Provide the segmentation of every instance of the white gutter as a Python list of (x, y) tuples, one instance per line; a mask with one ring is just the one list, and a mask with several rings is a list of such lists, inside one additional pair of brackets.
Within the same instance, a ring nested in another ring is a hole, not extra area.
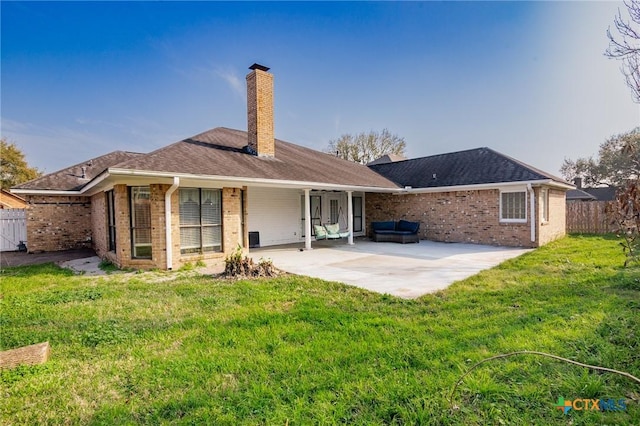
[(530, 208), (531, 214), (530, 212), (531, 226), (531, 242), (535, 242), (536, 238), (536, 228), (535, 228), (537, 220), (537, 216), (535, 213), (535, 193), (530, 183), (526, 185), (529, 192), (530, 198)]
[(166, 240), (165, 238), (166, 246), (166, 262), (167, 270), (172, 270), (172, 247), (171, 204), (171, 196), (179, 186), (180, 181), (179, 177), (174, 177), (172, 186), (169, 188), (165, 194), (165, 222)]
[(182, 179), (189, 179), (205, 181), (216, 181), (228, 183), (233, 183), (239, 186), (244, 186), (248, 184), (255, 186), (290, 188), (304, 189), (312, 187), (313, 189), (324, 190), (348, 190), (370, 192), (392, 192), (401, 191), (401, 188), (350, 185), (321, 182), (311, 182), (276, 179), (237, 177), (213, 175), (201, 175), (185, 173), (171, 173), (137, 170), (111, 168), (107, 171), (112, 175), (163, 178), (168, 178), (179, 177)]
[(12, 193), (19, 194), (42, 195), (59, 195), (78, 196), (85, 195), (88, 189), (94, 187), (110, 176), (133, 176), (151, 178), (161, 178), (172, 179), (176, 177), (186, 180), (213, 181), (235, 185), (240, 187), (248, 184), (259, 187), (273, 187), (302, 189), (309, 188), (320, 190), (333, 190), (371, 192), (392, 193), (397, 195), (427, 193), (493, 189), (498, 189), (507, 187), (532, 185), (536, 186), (543, 185), (567, 190), (576, 188), (575, 186), (548, 179), (527, 181), (479, 184), (424, 188), (413, 188), (409, 187), (401, 188), (392, 188), (336, 184), (321, 182), (309, 182), (286, 180), (208, 175), (199, 175), (187, 173), (179, 173), (157, 172), (152, 171), (110, 168), (79, 191), (41, 190), (11, 189)]
[(449, 192), (475, 190), (498, 189), (509, 187), (518, 187), (546, 185), (547, 186), (565, 189), (574, 189), (575, 187), (571, 185), (568, 185), (549, 179), (543, 180), (521, 181), (493, 183), (464, 185), (422, 188), (416, 188), (406, 187), (403, 189), (395, 191), (397, 195), (426, 193)]

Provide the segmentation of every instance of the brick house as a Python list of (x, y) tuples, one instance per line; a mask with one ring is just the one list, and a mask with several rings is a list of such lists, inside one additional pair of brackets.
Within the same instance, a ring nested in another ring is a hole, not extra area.
[(366, 235), (371, 221), (407, 219), (421, 221), (421, 238), (444, 241), (531, 247), (538, 246), (565, 234), (565, 191), (573, 187), (560, 179), (486, 148), (411, 160), (389, 157), (368, 167), (274, 138), (273, 113), (273, 76), (266, 67), (254, 64), (247, 76), (248, 131), (216, 128), (146, 154), (116, 151), (67, 168), (13, 188), (12, 192), (24, 196), (29, 206), (27, 220), (27, 245), (30, 252), (61, 250), (82, 247), (93, 247), (98, 255), (123, 267), (170, 269), (199, 259), (222, 259), (238, 247), (247, 250), (259, 240), (259, 246), (304, 242), (305, 248), (311, 248), (313, 223), (339, 223), (342, 230), (351, 230), (347, 242), (353, 245), (353, 238)]

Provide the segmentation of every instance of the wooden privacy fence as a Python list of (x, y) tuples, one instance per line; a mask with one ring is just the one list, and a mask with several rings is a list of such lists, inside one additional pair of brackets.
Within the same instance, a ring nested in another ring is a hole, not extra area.
[(577, 201), (567, 203), (566, 213), (567, 225), (567, 233), (591, 233), (602, 234), (616, 232), (615, 225), (611, 225), (611, 221), (606, 212), (607, 206), (613, 203), (608, 201), (589, 201), (585, 202)]
[(26, 209), (0, 209), (0, 251), (14, 251), (18, 250), (18, 245), (21, 241), (25, 243), (27, 238), (26, 227)]

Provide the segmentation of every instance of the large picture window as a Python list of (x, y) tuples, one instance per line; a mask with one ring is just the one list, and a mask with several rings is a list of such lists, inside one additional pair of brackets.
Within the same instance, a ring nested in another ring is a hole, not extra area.
[(517, 192), (502, 192), (500, 195), (500, 219), (504, 222), (526, 222), (527, 218), (526, 213), (526, 192), (522, 191)]
[(182, 188), (179, 192), (180, 238), (181, 254), (212, 252), (222, 252), (222, 213), (221, 190), (215, 189)]
[(116, 247), (116, 236), (115, 215), (114, 194), (114, 190), (106, 191), (106, 203), (107, 217), (108, 239), (108, 251), (115, 251)]
[(131, 232), (132, 258), (146, 258), (148, 259), (152, 257), (151, 222), (150, 189), (147, 185), (143, 187), (130, 187), (131, 219)]

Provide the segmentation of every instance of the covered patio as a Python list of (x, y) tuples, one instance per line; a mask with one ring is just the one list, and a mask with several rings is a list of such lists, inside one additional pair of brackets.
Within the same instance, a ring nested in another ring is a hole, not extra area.
[(456, 243), (445, 243), (422, 240), (419, 244), (378, 243), (362, 238), (354, 245), (347, 244), (345, 240), (324, 242), (313, 242), (311, 250), (304, 250), (304, 244), (293, 244), (256, 249), (252, 249), (249, 255), (256, 261), (262, 258), (272, 260), (276, 267), (290, 273), (310, 276), (330, 281), (335, 281), (377, 292), (404, 298), (415, 298), (444, 289), (454, 282), (495, 266), (507, 260), (531, 251), (530, 249), (499, 247)]

